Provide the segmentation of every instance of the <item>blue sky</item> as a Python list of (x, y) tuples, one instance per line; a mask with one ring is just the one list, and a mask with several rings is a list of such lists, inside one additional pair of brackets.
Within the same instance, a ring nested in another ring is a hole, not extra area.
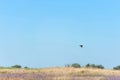
[[(66, 64), (77, 63), (81, 63), (79, 64), (84, 65), (88, 63), (101, 64), (105, 66), (107, 68), (112, 68), (112, 67), (120, 64), (120, 29), (120, 9), (119, 11), (120, 5), (120, 1), (118, 0), (0, 0), (0, 65), (3, 66), (10, 66), (15, 64), (19, 64), (23, 66), (36, 67), (44, 67), (59, 66), (63, 66)], [(79, 46), (80, 44), (84, 44), (84, 48), (80, 48)]]

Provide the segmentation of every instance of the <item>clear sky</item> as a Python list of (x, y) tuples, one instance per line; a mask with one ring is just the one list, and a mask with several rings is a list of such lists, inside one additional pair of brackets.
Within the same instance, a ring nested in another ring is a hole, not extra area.
[[(15, 64), (19, 64), (23, 66), (36, 67), (43, 67), (60, 66), (64, 66), (65, 64), (78, 63), (82, 65), (84, 65), (88, 63), (101, 64), (108, 68), (111, 68), (115, 66), (120, 65), (120, 0), (0, 0), (0, 65), (3, 66), (10, 66)], [(80, 48), (79, 46), (80, 44), (84, 44), (84, 48)]]

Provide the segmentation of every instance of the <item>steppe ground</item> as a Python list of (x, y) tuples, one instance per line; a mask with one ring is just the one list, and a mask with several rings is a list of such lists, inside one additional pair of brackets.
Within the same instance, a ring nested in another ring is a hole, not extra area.
[[(119, 80), (120, 79), (120, 71), (118, 70), (113, 70), (101, 69), (85, 68), (81, 68), (65, 67), (56, 67), (52, 68), (48, 68), (34, 69), (0, 69), (0, 80)], [(115, 78), (113, 79), (113, 77), (118, 77), (119, 79), (115, 79)], [(109, 78), (109, 79), (107, 78), (108, 76)]]

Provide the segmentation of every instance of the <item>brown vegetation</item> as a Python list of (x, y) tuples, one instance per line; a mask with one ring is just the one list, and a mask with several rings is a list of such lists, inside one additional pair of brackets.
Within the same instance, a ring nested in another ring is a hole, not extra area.
[(120, 71), (116, 70), (109, 70), (101, 69), (85, 68), (78, 68), (68, 67), (62, 68), (56, 67), (58, 68), (51, 68), (35, 69), (0, 69), (0, 80), (105, 80), (105, 77), (110, 76), (120, 76)]

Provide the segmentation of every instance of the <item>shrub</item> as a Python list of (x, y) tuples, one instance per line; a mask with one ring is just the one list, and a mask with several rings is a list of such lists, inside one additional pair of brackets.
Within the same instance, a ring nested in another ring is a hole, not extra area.
[(97, 65), (96, 67), (100, 69), (104, 69), (105, 68), (101, 65)]
[(115, 67), (112, 68), (115, 70), (120, 70), (120, 65), (119, 65)]
[(84, 67), (88, 67), (95, 68), (104, 69), (104, 66), (100, 65), (90, 64), (88, 64)]
[(88, 64), (87, 63), (86, 67), (90, 67), (92, 65)]
[(30, 68), (26, 66), (23, 68), (27, 69)]
[(82, 67), (79, 65), (81, 64), (75, 63), (71, 65), (71, 67), (78, 68)]
[(11, 66), (11, 68), (22, 68), (21, 65), (13, 65), (15, 66)]

